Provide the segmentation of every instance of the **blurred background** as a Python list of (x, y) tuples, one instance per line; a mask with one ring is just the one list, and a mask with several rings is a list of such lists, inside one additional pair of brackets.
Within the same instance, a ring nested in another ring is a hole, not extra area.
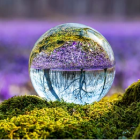
[(74, 22), (84, 24), (92, 27), (99, 31), (108, 41), (111, 45), (115, 55), (116, 61), (116, 76), (113, 85), (108, 94), (110, 95), (116, 92), (122, 92), (132, 83), (136, 81), (140, 78), (140, 0), (0, 0), (0, 101), (2, 101), (16, 95), (34, 94), (37, 95), (31, 83), (28, 72), (28, 64), (29, 56), (34, 44), (41, 35), (48, 30), (56, 25), (68, 22)]

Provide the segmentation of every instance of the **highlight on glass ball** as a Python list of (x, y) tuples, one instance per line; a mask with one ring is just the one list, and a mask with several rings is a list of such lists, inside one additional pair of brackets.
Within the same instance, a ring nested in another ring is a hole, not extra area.
[(115, 62), (114, 55), (112, 49), (110, 45), (107, 41), (99, 32), (92, 28), (85, 25), (74, 23), (65, 23), (67, 24), (62, 24), (50, 29), (50, 30), (45, 33), (38, 39), (33, 48), (30, 55), (29, 65), (29, 69), (31, 81), (38, 95), (48, 100), (55, 101), (57, 100), (60, 101), (62, 100), (66, 102), (78, 104), (89, 104), (102, 99), (107, 93), (111, 87), (114, 79), (115, 73)]

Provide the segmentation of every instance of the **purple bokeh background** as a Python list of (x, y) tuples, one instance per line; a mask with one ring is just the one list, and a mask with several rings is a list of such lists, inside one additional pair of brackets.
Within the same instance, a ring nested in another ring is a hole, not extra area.
[(37, 95), (31, 83), (28, 72), (28, 62), (30, 53), (35, 43), (40, 36), (45, 32), (51, 28), (57, 25), (65, 23), (80, 23), (92, 27), (98, 31), (107, 39), (111, 46), (114, 52), (116, 60), (116, 74), (114, 82), (112, 87), (108, 94), (109, 96), (115, 92), (122, 92), (132, 83), (140, 79), (140, 59), (139, 61), (140, 53), (140, 0), (0, 0), (0, 102), (11, 97), (15, 95), (35, 94)]
[[(0, 101), (7, 99), (15, 95), (32, 94), (36, 94), (32, 86), (29, 78), (28, 69), (28, 64), (29, 56), (34, 44), (41, 35), (45, 32), (51, 28), (55, 26), (67, 22), (71, 21), (59, 21), (39, 20), (41, 21), (35, 20), (1, 20), (0, 23)], [(108, 21), (100, 22), (95, 22), (91, 20), (87, 19), (87, 20), (80, 19), (72, 21), (74, 22), (84, 24), (90, 26), (98, 31), (107, 39), (111, 46), (114, 52), (116, 61), (116, 74), (113, 86), (109, 93), (110, 94), (117, 92), (124, 91), (127, 86), (134, 82), (138, 80), (140, 76), (140, 22), (106, 22)]]

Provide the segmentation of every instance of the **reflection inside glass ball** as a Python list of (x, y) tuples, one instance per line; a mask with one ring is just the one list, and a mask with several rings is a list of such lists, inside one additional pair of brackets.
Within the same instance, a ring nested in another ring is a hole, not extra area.
[(67, 102), (79, 104), (91, 103), (95, 101), (99, 101), (103, 97), (105, 96), (111, 87), (114, 79), (115, 71), (115, 62), (113, 52), (110, 45), (106, 40), (100, 33), (93, 29), (89, 27), (84, 25), (71, 23), (66, 23), (68, 24), (63, 24), (55, 27), (51, 29), (40, 37), (36, 43), (31, 53), (29, 63), (29, 67), (31, 80), (34, 87), (39, 96), (43, 97), (49, 100), (55, 101), (56, 100), (63, 100)]

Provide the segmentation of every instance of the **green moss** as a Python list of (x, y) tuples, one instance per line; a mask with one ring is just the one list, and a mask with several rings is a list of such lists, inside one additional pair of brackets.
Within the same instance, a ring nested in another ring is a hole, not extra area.
[(139, 102), (140, 100), (140, 80), (138, 80), (138, 81), (134, 83), (127, 88), (123, 97), (121, 101), (123, 104), (128, 105), (129, 105), (134, 102)]
[(133, 136), (133, 139), (140, 139), (140, 123), (136, 130)]
[(0, 139), (34, 139), (61, 138), (78, 139), (82, 138), (89, 139), (94, 139), (98, 138), (102, 139), (107, 138), (105, 139), (130, 138), (139, 138), (139, 129), (138, 125), (140, 122), (140, 104), (138, 96), (140, 92), (139, 87), (140, 80), (130, 86), (126, 91), (124, 95), (119, 94), (115, 94), (110, 97), (105, 97), (100, 101), (92, 104), (82, 105), (78, 105), (71, 103), (67, 103), (63, 101), (59, 102), (57, 101), (53, 102), (49, 102), (37, 96), (16, 96), (10, 99), (6, 100), (0, 104)]

